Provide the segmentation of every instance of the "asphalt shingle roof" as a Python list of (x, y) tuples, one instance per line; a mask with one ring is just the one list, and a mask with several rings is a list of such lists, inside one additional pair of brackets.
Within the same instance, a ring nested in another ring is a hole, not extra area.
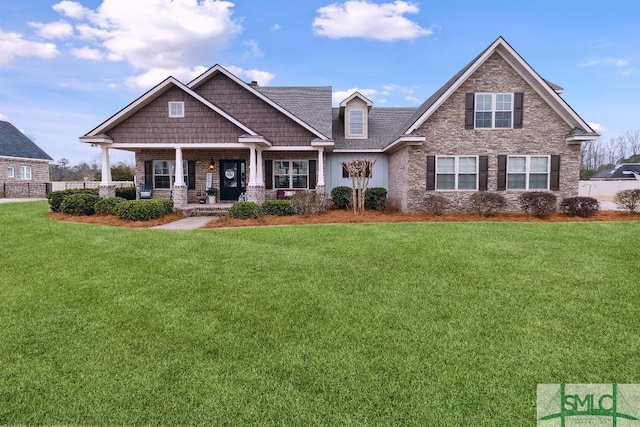
[(34, 159), (43, 160), (54, 160), (26, 136), (10, 123), (6, 121), (0, 121), (0, 156), (9, 157)]
[(630, 172), (635, 172), (640, 174), (640, 163), (626, 163), (618, 165), (615, 169), (602, 171), (593, 176), (591, 179), (627, 179), (631, 180), (635, 179), (635, 175)]
[(333, 137), (335, 149), (382, 149), (391, 143), (401, 135), (403, 126), (416, 110), (416, 108), (378, 108), (374, 107), (369, 110), (368, 133), (368, 139), (345, 139), (344, 120), (339, 114), (339, 108), (333, 108)]

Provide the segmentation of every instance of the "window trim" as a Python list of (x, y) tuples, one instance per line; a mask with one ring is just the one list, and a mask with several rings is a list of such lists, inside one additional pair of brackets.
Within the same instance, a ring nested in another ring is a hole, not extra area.
[[(479, 165), (479, 155), (437, 155), (435, 158), (435, 166), (434, 170), (435, 176), (435, 191), (478, 191), (479, 185), (479, 178), (480, 174)], [(475, 187), (472, 189), (465, 188), (461, 189), (459, 187), (459, 179), (460, 175), (472, 175), (469, 173), (460, 173), (460, 158), (475, 158)], [(438, 171), (439, 160), (445, 158), (454, 158), (454, 173), (442, 173)], [(442, 189), (438, 188), (438, 175), (454, 175), (454, 189)]]
[[(514, 117), (515, 105), (515, 93), (511, 92), (476, 92), (474, 95), (474, 104), (473, 117), (474, 129), (498, 130), (513, 129), (515, 116)], [(509, 126), (505, 127), (496, 127), (496, 112), (510, 112)], [(510, 95), (510, 110), (497, 110), (497, 97), (503, 95)], [(477, 113), (491, 113), (491, 127), (478, 127)], [(478, 97), (491, 95), (491, 110), (478, 110)]]
[[(175, 160), (167, 160), (157, 159), (152, 161), (152, 170), (153, 188), (156, 189), (173, 190), (175, 179)], [(156, 162), (167, 162), (169, 169), (169, 174), (164, 174), (156, 175)], [(169, 187), (157, 186), (156, 176), (169, 176)], [(188, 161), (183, 159), (183, 170), (184, 182), (188, 184)]]
[[(292, 159), (288, 160), (282, 159), (274, 159), (272, 168), (273, 188), (276, 189), (309, 189), (311, 175), (310, 174), (310, 159)], [(288, 169), (288, 174), (285, 176), (288, 176), (289, 186), (287, 187), (278, 187), (278, 181), (277, 177), (284, 176), (286, 175), (282, 174), (277, 174), (277, 162), (285, 162), (289, 164)], [(306, 174), (293, 174), (293, 162), (302, 162), (306, 163)], [(293, 179), (295, 175), (295, 177), (306, 176), (306, 187), (293, 187)]]
[[(347, 137), (356, 139), (361, 138), (366, 138), (367, 133), (366, 124), (366, 112), (362, 109), (352, 108), (347, 111), (348, 120), (347, 125)], [(361, 125), (362, 131), (360, 132), (353, 132), (353, 124)], [(355, 113), (359, 113), (360, 116), (357, 121), (354, 121), (352, 115)]]
[[(185, 111), (184, 102), (182, 101), (169, 101), (168, 104), (169, 117), (172, 118), (181, 118), (185, 117)], [(174, 114), (173, 106), (180, 106), (180, 112)]]
[[(551, 181), (551, 155), (507, 155), (506, 168), (505, 172), (506, 176), (505, 187), (506, 191), (550, 191)], [(525, 172), (509, 172), (509, 163), (512, 158), (525, 158)], [(546, 172), (531, 172), (531, 158), (547, 158), (546, 167)], [(542, 188), (530, 188), (530, 178), (531, 174), (536, 175), (546, 174), (546, 187)], [(509, 186), (509, 175), (515, 175), (513, 174), (525, 175), (525, 188), (513, 188)]]
[(7, 169), (7, 178), (15, 178), (15, 168), (12, 166), (8, 166)]
[(28, 166), (20, 166), (19, 169), (19, 179), (24, 180), (32, 180), (32, 170), (31, 166), (26, 165)]

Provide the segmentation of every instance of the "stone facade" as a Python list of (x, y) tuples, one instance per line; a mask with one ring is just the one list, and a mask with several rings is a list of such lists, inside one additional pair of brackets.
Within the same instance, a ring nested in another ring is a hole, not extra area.
[[(0, 158), (0, 192), (4, 193), (5, 197), (17, 198), (38, 197), (46, 197), (47, 193), (47, 189), (50, 181), (49, 165), (48, 161), (24, 159)], [(29, 167), (31, 170), (31, 179), (21, 179), (20, 172), (20, 167)], [(11, 177), (10, 170), (14, 171)]]

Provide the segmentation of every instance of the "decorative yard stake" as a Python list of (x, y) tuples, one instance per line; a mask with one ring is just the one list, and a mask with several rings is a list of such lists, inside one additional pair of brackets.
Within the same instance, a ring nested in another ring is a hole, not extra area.
[(353, 160), (349, 162), (341, 162), (342, 166), (347, 170), (352, 182), (352, 203), (354, 214), (364, 213), (365, 195), (376, 159), (372, 160), (368, 159), (362, 159), (360, 160)]

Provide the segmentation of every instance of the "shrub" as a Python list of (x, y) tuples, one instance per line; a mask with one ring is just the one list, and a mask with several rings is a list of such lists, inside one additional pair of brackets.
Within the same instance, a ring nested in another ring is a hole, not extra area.
[(266, 215), (284, 216), (293, 215), (296, 213), (295, 209), (291, 202), (287, 200), (267, 200), (262, 205), (262, 213)]
[(260, 205), (253, 202), (244, 201), (235, 203), (229, 210), (229, 215), (231, 218), (242, 219), (250, 219), (257, 218), (261, 215), (262, 211)]
[(322, 193), (318, 193), (315, 191), (302, 191), (296, 193), (290, 200), (296, 214), (303, 215), (308, 215), (318, 213), (326, 212), (327, 207), (326, 202), (326, 195)]
[(556, 206), (557, 196), (551, 192), (534, 191), (522, 193), (519, 198), (520, 207), (524, 212), (537, 218), (543, 218), (556, 211)]
[(48, 202), (50, 206), (51, 211), (56, 212), (61, 212), (61, 205), (65, 197), (70, 195), (77, 194), (93, 194), (98, 195), (98, 189), (70, 189), (68, 190), (63, 190), (51, 192), (47, 195)]
[(492, 216), (503, 210), (506, 206), (506, 200), (504, 196), (498, 193), (485, 191), (477, 192), (471, 195), (469, 201), (471, 210), (479, 214), (487, 217)]
[(590, 197), (570, 197), (562, 200), (560, 204), (560, 210), (570, 216), (579, 216), (585, 218), (593, 215), (599, 210), (600, 206), (599, 202), (595, 199)]
[(331, 194), (331, 198), (333, 202), (338, 208), (348, 210), (351, 205), (352, 192), (352, 188), (345, 186), (339, 186), (332, 189)]
[(623, 190), (616, 193), (614, 197), (614, 200), (621, 208), (630, 213), (640, 213), (640, 189), (631, 189), (629, 190)]
[(439, 216), (445, 213), (448, 206), (448, 200), (444, 196), (436, 195), (427, 195), (424, 199), (423, 203), (425, 211)]
[(378, 209), (382, 211), (383, 213), (390, 214), (398, 212), (401, 210), (401, 203), (399, 199), (395, 198), (391, 198), (385, 197), (378, 206)]
[(110, 198), (101, 199), (95, 203), (95, 213), (99, 215), (113, 215), (114, 213), (113, 211), (115, 206), (121, 202), (125, 201), (126, 199), (119, 197), (112, 197)]
[(382, 187), (374, 187), (368, 188), (365, 192), (365, 208), (370, 209), (375, 209), (382, 208), (382, 204), (387, 195), (387, 190)]
[(60, 206), (60, 211), (66, 214), (77, 215), (93, 215), (95, 212), (95, 204), (102, 199), (97, 194), (83, 193), (73, 194), (65, 196)]
[(115, 189), (115, 196), (126, 200), (136, 200), (137, 192), (137, 191), (136, 187), (119, 187)]
[(134, 221), (146, 221), (163, 217), (173, 211), (173, 201), (166, 199), (146, 199), (140, 200), (123, 201), (117, 204), (113, 209), (114, 214), (119, 218), (122, 219)]

